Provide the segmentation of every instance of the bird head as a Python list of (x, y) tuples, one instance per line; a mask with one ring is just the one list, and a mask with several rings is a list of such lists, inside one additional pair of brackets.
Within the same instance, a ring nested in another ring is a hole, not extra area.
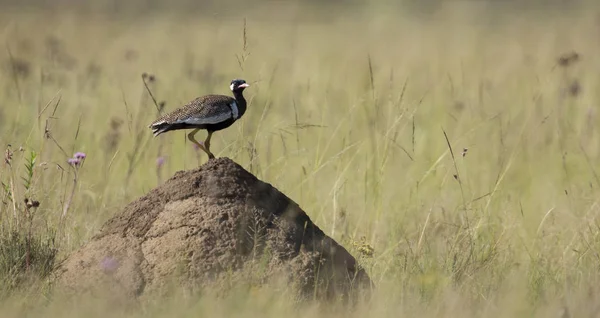
[(241, 92), (242, 91), (247, 87), (249, 87), (249, 83), (248, 85), (245, 80), (241, 79), (235, 79), (231, 81), (230, 88), (233, 91), (237, 91)]

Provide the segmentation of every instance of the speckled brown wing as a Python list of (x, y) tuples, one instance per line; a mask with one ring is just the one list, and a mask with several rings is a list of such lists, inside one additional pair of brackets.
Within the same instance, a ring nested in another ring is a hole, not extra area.
[(175, 123), (188, 121), (192, 123), (195, 121), (200, 123), (204, 120), (224, 120), (231, 116), (232, 112), (230, 105), (235, 102), (235, 99), (231, 97), (223, 95), (206, 95), (195, 99), (183, 106), (169, 113), (165, 114), (150, 124), (150, 127), (160, 124), (175, 124)]

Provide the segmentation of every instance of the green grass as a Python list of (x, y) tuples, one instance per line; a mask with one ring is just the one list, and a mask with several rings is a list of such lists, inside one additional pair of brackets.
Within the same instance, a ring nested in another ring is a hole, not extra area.
[[(449, 5), (429, 16), (415, 16), (397, 8), (373, 5), (358, 9), (338, 9), (335, 19), (327, 20), (320, 6), (273, 4), (226, 15), (162, 13), (133, 18), (74, 13), (18, 10), (0, 14), (0, 147), (10, 146), (11, 159), (1, 165), (0, 268), (1, 294), (0, 311), (4, 317), (30, 316), (61, 317), (255, 316), (266, 317), (348, 316), (346, 309), (325, 310), (313, 304), (301, 311), (289, 297), (280, 297), (280, 286), (242, 287), (223, 299), (208, 293), (200, 297), (174, 295), (169, 301), (149, 301), (134, 309), (91, 299), (75, 303), (56, 298), (46, 284), (48, 267), (86, 242), (119, 208), (170, 177), (175, 171), (194, 168), (208, 159), (187, 142), (183, 131), (152, 138), (147, 126), (158, 113), (142, 81), (143, 72), (156, 76), (148, 87), (167, 112), (197, 96), (209, 93), (227, 93), (230, 79), (241, 77), (253, 85), (245, 92), (250, 106), (243, 119), (227, 130), (214, 134), (211, 149), (217, 156), (228, 156), (294, 199), (325, 232), (343, 244), (359, 258), (378, 287), (371, 301), (357, 304), (353, 316), (550, 317), (567, 310), (572, 317), (594, 316), (598, 305), (600, 230), (600, 139), (597, 89), (600, 84), (596, 5), (558, 13), (554, 11), (485, 10), (483, 6)], [(582, 60), (569, 67), (555, 67), (560, 54), (578, 51)], [(87, 153), (85, 164), (76, 169), (66, 162), (78, 150)], [(576, 95), (567, 92), (576, 80), (582, 90)], [(23, 200), (39, 200), (39, 208), (28, 208)], [(158, 157), (167, 158), (162, 168), (155, 165)], [(23, 263), (24, 254), (36, 256)]]

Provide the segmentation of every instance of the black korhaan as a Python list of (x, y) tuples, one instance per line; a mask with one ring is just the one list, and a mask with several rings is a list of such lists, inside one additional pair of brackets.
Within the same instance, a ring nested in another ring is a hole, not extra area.
[[(214, 159), (214, 155), (210, 152), (210, 140), (213, 132), (221, 130), (231, 126), (234, 122), (242, 117), (247, 108), (247, 103), (243, 95), (243, 90), (249, 86), (244, 79), (233, 79), (230, 85), (234, 97), (222, 95), (206, 95), (193, 100), (184, 106), (162, 116), (150, 124), (149, 128), (151, 128), (155, 137), (167, 131), (186, 129), (194, 129), (188, 135), (188, 139), (207, 153), (210, 159)], [(197, 132), (202, 129), (207, 130), (208, 134), (203, 144), (199, 143), (194, 137)]]

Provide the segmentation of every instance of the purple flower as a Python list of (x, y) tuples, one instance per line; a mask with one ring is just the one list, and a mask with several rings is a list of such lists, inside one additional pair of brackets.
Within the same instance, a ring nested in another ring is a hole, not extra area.
[(200, 151), (200, 148), (197, 144), (193, 143), (193, 146), (194, 150), (198, 151), (199, 149)]
[(69, 158), (68, 161), (69, 164), (76, 167), (77, 166), (79, 166), (81, 162), (80, 159), (74, 158)]
[(157, 167), (160, 167), (164, 165), (166, 159), (164, 159), (166, 158), (162, 156), (157, 158), (156, 163)]
[(106, 257), (101, 261), (100, 266), (105, 273), (111, 273), (117, 270), (119, 266), (118, 262), (115, 258), (111, 257)]
[(81, 160), (82, 160), (86, 158), (86, 154), (82, 152), (77, 152), (74, 154), (74, 158)]

